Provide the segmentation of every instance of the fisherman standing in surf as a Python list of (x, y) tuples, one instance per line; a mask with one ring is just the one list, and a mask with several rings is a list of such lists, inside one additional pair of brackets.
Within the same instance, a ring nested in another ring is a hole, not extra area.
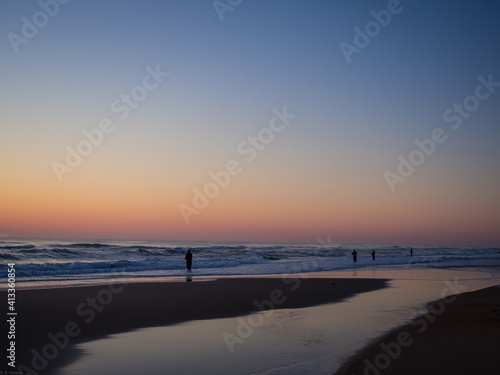
[(192, 262), (193, 255), (192, 254), (190, 249), (188, 249), (188, 250), (185, 257), (187, 270), (191, 270)]

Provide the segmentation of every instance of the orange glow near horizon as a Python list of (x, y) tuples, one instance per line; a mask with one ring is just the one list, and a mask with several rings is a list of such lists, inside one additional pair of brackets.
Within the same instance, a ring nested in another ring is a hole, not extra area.
[(11, 237), (120, 239), (244, 241), (249, 242), (304, 242), (315, 243), (317, 237), (332, 236), (333, 242), (346, 243), (400, 244), (451, 244), (464, 243), (469, 244), (494, 243), (497, 239), (496, 227), (492, 224), (497, 218), (494, 208), (480, 219), (466, 213), (472, 208), (465, 203), (462, 207), (454, 205), (454, 200), (434, 199), (430, 196), (425, 197), (432, 208), (432, 213), (418, 201), (399, 196), (384, 195), (384, 191), (374, 191), (373, 197), (352, 189), (350, 194), (345, 194), (346, 187), (339, 187), (326, 194), (316, 190), (308, 194), (291, 187), (284, 192), (278, 185), (273, 189), (246, 187), (240, 182), (224, 190), (186, 224), (177, 208), (180, 201), (191, 205), (192, 192), (187, 194), (180, 188), (151, 187), (139, 184), (122, 185), (118, 183), (106, 185), (92, 182), (77, 184), (40, 183), (36, 188), (33, 184), (23, 184), (23, 189), (12, 188), (5, 190), (0, 200), (1, 208), (0, 223), (3, 233)]

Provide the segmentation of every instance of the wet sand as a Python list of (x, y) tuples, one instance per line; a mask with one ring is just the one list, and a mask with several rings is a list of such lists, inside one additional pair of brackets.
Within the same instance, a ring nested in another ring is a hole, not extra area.
[[(387, 281), (383, 279), (300, 279), (296, 278), (284, 279), (252, 279), (226, 279), (203, 282), (112, 284), (97, 286), (28, 290), (17, 290), (16, 305), (18, 315), (16, 319), (16, 366), (24, 365), (23, 370), (30, 374), (51, 374), (56, 369), (71, 362), (82, 352), (75, 348), (76, 344), (135, 329), (168, 325), (191, 320), (199, 320), (238, 316), (266, 309), (300, 308), (340, 301), (356, 294), (376, 290), (387, 286)], [(0, 292), (0, 299), (6, 299), (5, 292)]]
[(349, 361), (337, 374), (342, 375), (388, 375), (405, 374), (410, 375), (459, 374), (498, 374), (500, 367), (500, 287), (492, 287), (481, 290), (462, 294), (455, 297), (449, 297), (429, 303), (429, 313), (414, 320), (409, 324), (386, 335), (369, 346)]

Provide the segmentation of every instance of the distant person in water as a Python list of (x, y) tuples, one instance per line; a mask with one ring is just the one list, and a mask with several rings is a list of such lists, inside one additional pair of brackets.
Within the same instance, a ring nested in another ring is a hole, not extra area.
[(372, 260), (375, 260), (375, 250), (373, 250), (371, 254), (372, 256)]
[(410, 256), (413, 256), (413, 250), (411, 247), (410, 252)]
[(352, 253), (353, 259), (354, 260), (352, 261), (357, 262), (357, 253), (354, 249)]
[(185, 256), (187, 270), (191, 270), (192, 262), (193, 255), (192, 254), (190, 249), (189, 248)]

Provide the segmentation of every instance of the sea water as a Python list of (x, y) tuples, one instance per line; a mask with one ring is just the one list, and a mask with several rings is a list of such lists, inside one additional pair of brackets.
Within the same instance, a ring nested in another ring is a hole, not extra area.
[[(252, 275), (283, 275), (308, 272), (382, 270), (401, 270), (459, 268), (494, 269), (500, 267), (500, 247), (469, 247), (413, 246), (413, 256), (410, 255), (410, 245), (382, 246), (378, 245), (306, 244), (190, 242), (144, 241), (71, 241), (12, 239), (0, 239), (0, 258), (3, 263), (15, 263), (17, 281), (20, 287), (40, 287), (90, 284), (113, 280), (175, 280), (186, 275), (184, 255), (189, 247), (194, 255), (191, 277), (202, 277)], [(357, 262), (353, 262), (352, 250), (358, 251)], [(375, 261), (370, 255), (375, 250)]]

